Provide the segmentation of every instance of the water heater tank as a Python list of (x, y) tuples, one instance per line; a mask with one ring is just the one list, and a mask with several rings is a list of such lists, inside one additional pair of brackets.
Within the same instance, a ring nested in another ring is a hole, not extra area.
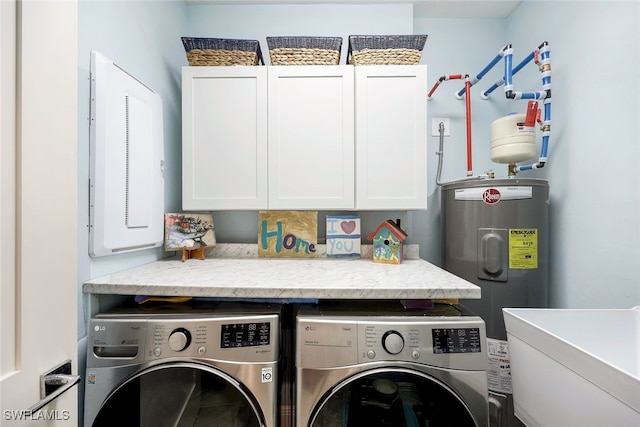
[(481, 287), (483, 297), (479, 300), (466, 300), (462, 303), (485, 320), (488, 338), (506, 339), (502, 307), (548, 307), (548, 255), (549, 229), (548, 220), (549, 198), (549, 186), (545, 179), (513, 179), (491, 179), (479, 181), (458, 181), (442, 186), (442, 217), (444, 253), (443, 265), (445, 269)]
[(500, 118), (491, 123), (491, 160), (497, 163), (502, 163), (513, 164), (533, 158), (536, 154), (535, 131), (535, 126), (524, 126), (525, 118), (525, 114), (512, 114)]
[(507, 307), (548, 308), (549, 282), (549, 187), (547, 180), (510, 178), (452, 182), (442, 186), (442, 211), (443, 267), (448, 271), (481, 287), (481, 299), (460, 300), (461, 304), (484, 319), (486, 325), (488, 365), (487, 375), (489, 386), (491, 426), (523, 426), (514, 415), (514, 409), (507, 339), (502, 310)]

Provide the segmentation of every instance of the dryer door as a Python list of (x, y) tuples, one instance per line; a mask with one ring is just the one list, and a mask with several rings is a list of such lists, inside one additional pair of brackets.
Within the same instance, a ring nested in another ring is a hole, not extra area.
[(229, 376), (208, 366), (195, 363), (167, 363), (146, 369), (129, 378), (114, 390), (104, 402), (92, 426), (97, 427), (129, 426), (142, 427), (222, 426), (229, 427), (261, 427), (265, 425), (265, 419), (251, 395), (237, 382)]
[(486, 411), (482, 410), (475, 416), (481, 420), (474, 419), (472, 411), (456, 394), (453, 390), (438, 380), (420, 372), (398, 368), (381, 368), (362, 372), (346, 379), (335, 387), (320, 401), (313, 413), (309, 427), (414, 427), (427, 426), (434, 427), (441, 426), (474, 427), (486, 425), (482, 418), (486, 418)]

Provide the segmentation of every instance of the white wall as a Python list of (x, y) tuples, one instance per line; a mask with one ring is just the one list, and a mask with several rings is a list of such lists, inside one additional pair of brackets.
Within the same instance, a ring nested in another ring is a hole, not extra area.
[[(89, 158), (89, 140), (90, 50), (97, 50), (162, 96), (163, 104), (165, 149), (165, 203), (167, 211), (180, 210), (179, 200), (181, 181), (181, 87), (179, 65), (185, 55), (180, 39), (186, 25), (186, 7), (183, 2), (171, 1), (104, 1), (80, 0), (79, 5), (79, 120), (79, 223), (80, 289), (83, 281), (159, 259), (166, 255), (162, 249), (156, 249), (90, 259), (88, 254)], [(79, 324), (80, 337), (85, 334), (83, 324)], [(80, 315), (79, 322), (85, 321)]]
[(548, 164), (542, 171), (550, 184), (550, 286), (552, 306), (574, 308), (627, 308), (640, 304), (640, 180), (637, 172), (640, 155), (640, 84), (640, 1), (616, 1), (546, 2), (525, 0), (507, 20), (507, 33), (517, 52), (529, 51), (545, 40), (550, 43), (552, 64), (552, 123)]

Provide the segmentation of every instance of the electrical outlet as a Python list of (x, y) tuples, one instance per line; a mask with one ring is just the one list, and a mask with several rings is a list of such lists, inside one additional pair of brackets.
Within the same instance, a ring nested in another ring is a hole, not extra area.
[(432, 118), (431, 133), (432, 136), (440, 136), (439, 128), (439, 124), (442, 122), (444, 125), (444, 136), (450, 136), (450, 122), (449, 118)]

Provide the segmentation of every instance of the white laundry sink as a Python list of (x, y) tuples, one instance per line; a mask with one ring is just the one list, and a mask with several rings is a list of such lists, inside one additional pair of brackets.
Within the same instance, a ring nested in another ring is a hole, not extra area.
[(515, 412), (516, 416), (528, 426), (560, 427), (579, 426), (635, 427), (640, 426), (640, 308), (630, 309), (528, 309), (504, 308), (503, 312), (509, 345)]

